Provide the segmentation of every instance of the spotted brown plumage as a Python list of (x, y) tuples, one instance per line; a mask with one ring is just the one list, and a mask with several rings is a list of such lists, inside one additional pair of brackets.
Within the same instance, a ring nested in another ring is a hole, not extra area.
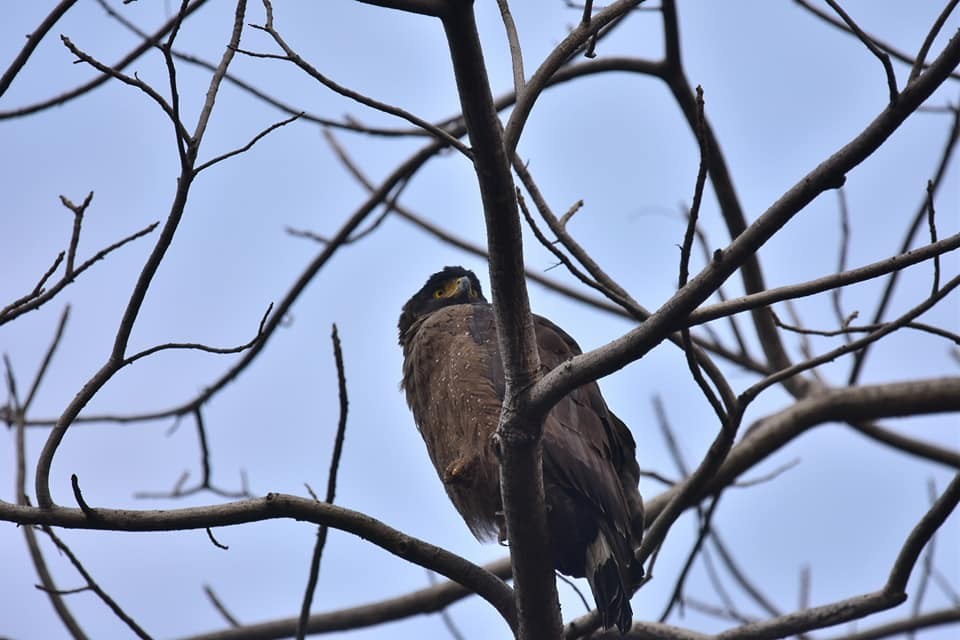
[[(437, 273), (404, 305), (397, 328), (404, 356), (402, 386), (429, 455), (451, 501), (477, 539), (505, 538), (499, 483), (499, 467), (490, 441), (499, 421), (505, 383), (492, 306), (485, 301), (476, 275), (461, 267), (448, 267)], [(629, 599), (643, 571), (633, 556), (643, 531), (643, 506), (638, 490), (639, 470), (635, 457), (635, 443), (629, 429), (609, 410), (595, 382), (572, 390), (553, 407), (545, 419), (542, 445), (545, 498), (554, 565), (562, 574), (588, 578), (605, 629), (615, 625), (624, 633), (633, 619)], [(571, 337), (546, 318), (532, 316), (543, 373), (582, 351)]]

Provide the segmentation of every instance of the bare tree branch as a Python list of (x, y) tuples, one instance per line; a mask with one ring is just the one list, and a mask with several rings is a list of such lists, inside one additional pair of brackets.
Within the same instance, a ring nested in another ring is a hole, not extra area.
[[(447, 581), (393, 598), (329, 612), (311, 615), (307, 629), (311, 634), (357, 629), (402, 619), (415, 615), (436, 613), (453, 603), (474, 594), (471, 590), (453, 581)], [(229, 629), (182, 638), (181, 640), (276, 640), (293, 636), (299, 618), (285, 618), (268, 622), (246, 625), (236, 629)], [(483, 566), (487, 570), (503, 580), (510, 578), (510, 565), (508, 557)]]
[[(776, 288), (711, 305), (701, 307), (691, 313), (688, 319), (691, 326), (747, 310), (770, 305), (777, 302), (809, 296), (878, 277), (887, 274), (895, 274), (907, 267), (930, 260), (934, 257), (960, 248), (960, 234), (955, 234), (936, 243), (905, 252), (880, 261), (844, 272), (830, 275), (804, 283)], [(869, 326), (880, 326), (878, 320)]]
[(644, 0), (617, 0), (593, 15), (589, 21), (581, 21), (553, 50), (541, 64), (526, 84), (523, 92), (516, 97), (516, 103), (508, 121), (504, 128), (503, 141), (507, 157), (512, 157), (516, 151), (517, 145), (527, 119), (537, 99), (560, 67), (568, 61), (573, 54), (585, 46), (588, 41), (604, 27), (614, 22), (641, 3)]
[[(29, 400), (21, 404), (12, 365), (8, 356), (4, 353), (5, 378), (10, 404), (10, 415), (5, 419), (16, 428), (16, 441), (15, 480), (14, 493), (17, 505), (29, 508), (30, 502), (26, 492), (26, 458), (25, 417), (30, 404)], [(53, 579), (36, 537), (35, 529), (31, 525), (22, 528), (30, 557), (43, 589), (50, 600), (52, 607), (74, 640), (86, 640), (87, 636), (66, 604)], [(52, 358), (61, 341), (69, 309), (64, 310), (56, 333), (48, 348), (42, 364), (32, 384), (27, 398), (31, 398), (42, 381)]]
[[(953, 119), (933, 179), (933, 183), (935, 190), (941, 185), (960, 138), (960, 108), (953, 110)], [(928, 205), (929, 197), (926, 192), (905, 234), (900, 250), (901, 254), (906, 252), (912, 244), (921, 224), (928, 214)], [(872, 324), (880, 322), (884, 316), (892, 299), (893, 293), (899, 280), (899, 273), (894, 271), (888, 280), (871, 321)], [(867, 347), (856, 356), (848, 378), (848, 384), (853, 384), (858, 380), (870, 349)]]
[(93, 519), (82, 510), (58, 506), (46, 508), (15, 505), (0, 501), (0, 520), (18, 523), (89, 529), (127, 531), (171, 531), (226, 526), (281, 518), (312, 522), (352, 533), (365, 539), (395, 555), (441, 574), (464, 585), (491, 603), (509, 625), (513, 626), (516, 616), (512, 591), (500, 578), (452, 553), (401, 532), (367, 515), (341, 507), (291, 495), (271, 493), (264, 497), (207, 506), (160, 510), (140, 510), (96, 508)]
[(23, 48), (0, 78), (0, 97), (4, 94), (14, 79), (26, 64), (29, 58), (39, 43), (46, 35), (56, 22), (75, 4), (76, 0), (61, 0), (51, 11), (36, 29), (29, 36)]
[[(100, 75), (94, 79), (69, 91), (44, 101), (8, 111), (0, 111), (0, 120), (14, 118), (32, 114), (55, 106), (59, 106), (96, 88), (110, 79), (111, 75)], [(175, 15), (147, 40), (132, 51), (110, 68), (114, 71), (120, 72), (159, 42), (161, 38), (177, 25), (184, 18), (188, 16), (205, 4), (208, 0), (194, 0), (182, 14)]]
[(286, 58), (319, 82), (337, 93), (369, 107), (404, 119), (414, 125), (423, 129), (433, 135), (439, 140), (456, 149), (469, 158), (473, 158), (473, 152), (455, 137), (446, 131), (402, 109), (376, 100), (341, 85), (328, 78), (293, 50), (285, 41), (273, 25), (273, 12), (271, 3), (267, 0), (262, 0), (267, 14), (265, 25), (256, 27), (269, 34), (280, 48), (284, 51)]
[(518, 209), (510, 167), (511, 152), (508, 146), (493, 102), (471, 2), (459, 0), (450, 4), (442, 21), (453, 64), (461, 106), (474, 153), (474, 165), (483, 204), (490, 258), (489, 269), (497, 334), (506, 385), (501, 416), (495, 443), (500, 463), (500, 487), (510, 549), (518, 610), (518, 639), (523, 640), (555, 639), (560, 633), (560, 616), (552, 559), (541, 551), (549, 536), (545, 512), (540, 440), (542, 436), (544, 412), (530, 412), (524, 401), (524, 391), (538, 378), (540, 365), (524, 277), (523, 251)]
[(241, 626), (239, 620), (230, 613), (211, 587), (208, 585), (204, 585), (203, 589), (208, 598), (217, 610), (231, 626), (236, 628)]
[(872, 40), (856, 23), (835, 0), (826, 0), (827, 4), (842, 18), (851, 32), (855, 34), (874, 56), (879, 59), (883, 67), (888, 85), (889, 97), (890, 102), (893, 103), (897, 100), (899, 93), (895, 74), (893, 70), (889, 55), (882, 51)]
[[(816, 16), (825, 22), (849, 34), (854, 35), (848, 25), (821, 9), (812, 4), (807, 0), (794, 0), (795, 3)], [(873, 43), (892, 57), (902, 62), (912, 66), (917, 64), (917, 60), (887, 43), (883, 42), (872, 36), (869, 37)], [(960, 72), (955, 72), (951, 74), (951, 78), (956, 79), (960, 79)], [(908, 79), (912, 82), (912, 76)]]
[(64, 554), (86, 582), (86, 588), (94, 592), (114, 614), (118, 618), (138, 637), (144, 640), (151, 640), (151, 636), (128, 614), (124, 611), (114, 599), (107, 594), (93, 578), (76, 556), (70, 549), (48, 526), (43, 526), (43, 530), (54, 543), (60, 552)]
[[(340, 412), (328, 476), (327, 488), (325, 500), (326, 504), (333, 504), (336, 491), (336, 485), (345, 432), (348, 408), (348, 400), (342, 352), (336, 324), (334, 323), (331, 336), (337, 373)], [(328, 526), (321, 524), (318, 530), (307, 582), (296, 632), (297, 640), (304, 640), (309, 621), (310, 609), (319, 575), (319, 567), (328, 534)]]
[(154, 247), (143, 268), (123, 314), (109, 359), (74, 398), (60, 417), (56, 426), (50, 433), (37, 462), (36, 475), (37, 500), (42, 508), (54, 505), (49, 488), (49, 475), (53, 457), (69, 426), (93, 395), (121, 368), (130, 335), (151, 282), (172, 241), (183, 214), (193, 176), (192, 170), (213, 106), (222, 77), (233, 57), (233, 53), (239, 42), (246, 0), (239, 0), (236, 8), (233, 32), (218, 69), (211, 80), (206, 99), (188, 147), (186, 161), (168, 217)]
[(508, 0), (497, 0), (498, 7), (500, 11), (508, 42), (511, 57), (514, 83), (514, 94), (520, 95), (525, 85), (525, 76), (523, 64), (522, 50), (520, 44), (516, 26), (509, 8)]
[(954, 608), (949, 608), (935, 611), (877, 626), (857, 632), (843, 634), (842, 636), (835, 636), (833, 640), (875, 640), (900, 634), (913, 630), (921, 630), (936, 626), (960, 622), (960, 609)]
[[(728, 484), (811, 427), (828, 422), (848, 422), (901, 416), (960, 411), (960, 377), (940, 378), (883, 384), (833, 388), (796, 402), (788, 407), (753, 424), (738, 443), (733, 447), (714, 478), (700, 495), (709, 495)], [(644, 503), (650, 518), (655, 518), (679, 489), (672, 488)]]
[(639, 327), (603, 347), (572, 358), (565, 367), (556, 369), (547, 374), (529, 391), (531, 409), (541, 412), (546, 410), (570, 390), (586, 382), (610, 373), (641, 356), (657, 344), (701, 303), (737, 268), (741, 268), (751, 259), (757, 249), (800, 210), (822, 192), (835, 186), (845, 174), (871, 154), (933, 91), (953, 67), (960, 63), (960, 36), (955, 36), (926, 73), (914, 83), (905, 88), (896, 104), (889, 105), (857, 136), (798, 182), (718, 255), (718, 259), (711, 263)]
[[(61, 252), (53, 264), (42, 277), (32, 292), (16, 300), (0, 310), (0, 326), (15, 319), (24, 313), (35, 310), (50, 300), (91, 266), (115, 250), (136, 239), (149, 234), (157, 227), (159, 223), (154, 223), (102, 249), (75, 269), (69, 264), (63, 276), (52, 286), (48, 289), (44, 289), (44, 284), (53, 274), (64, 259), (65, 252)], [(79, 218), (75, 218), (75, 224), (70, 243), (71, 256), (75, 255), (75, 251), (79, 230)], [(69, 201), (64, 198), (65, 203)]]
[(925, 60), (933, 43), (949, 16), (958, 4), (958, 0), (949, 0), (926, 36), (917, 55), (916, 60), (912, 66), (908, 80), (912, 82), (923, 70)]
[[(752, 623), (727, 630), (712, 637), (718, 640), (773, 640), (807, 631), (836, 625), (897, 606), (906, 600), (905, 585), (922, 548), (960, 501), (960, 476), (959, 474), (909, 535), (894, 564), (888, 581), (881, 590), (759, 622)], [(665, 637), (660, 635), (652, 636), (644, 631), (650, 628), (647, 624), (635, 623), (627, 638), (638, 638)], [(592, 636), (598, 638), (611, 638), (615, 637), (610, 631)], [(567, 638), (581, 638), (580, 632), (572, 633), (568, 627)], [(693, 638), (691, 634), (681, 637)]]

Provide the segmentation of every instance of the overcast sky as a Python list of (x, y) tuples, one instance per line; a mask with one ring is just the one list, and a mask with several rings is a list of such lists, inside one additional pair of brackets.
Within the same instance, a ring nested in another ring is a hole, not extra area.
[[(343, 345), (351, 407), (336, 502), (479, 563), (504, 557), (505, 549), (476, 542), (445, 497), (398, 387), (401, 363), (395, 324), (402, 304), (431, 273), (451, 263), (473, 268), (488, 290), (487, 266), (391, 215), (376, 232), (338, 252), (298, 299), (289, 318), (249, 369), (204, 408), (215, 485), (238, 491), (243, 471), (255, 496), (274, 491), (305, 495), (304, 481), (322, 494), (339, 410), (329, 328), (337, 322)], [(200, 175), (181, 225), (147, 297), (131, 338), (131, 351), (174, 340), (234, 347), (251, 339), (268, 304), (280, 300), (321, 246), (286, 233), (287, 226), (332, 236), (366, 196), (341, 166), (315, 124), (298, 122), (273, 132), (250, 151)], [(681, 2), (682, 51), (690, 82), (704, 86), (708, 114), (723, 148), (748, 219), (755, 219), (784, 191), (855, 135), (883, 108), (888, 92), (881, 65), (862, 44), (789, 2)], [(675, 291), (682, 205), (690, 203), (697, 166), (696, 143), (662, 82), (641, 76), (603, 74), (547, 91), (535, 108), (518, 148), (556, 211), (585, 200), (570, 229), (642, 304), (653, 310)], [(928, 505), (928, 481), (944, 489), (951, 469), (898, 454), (833, 423), (807, 433), (747, 474), (747, 479), (801, 461), (771, 482), (727, 492), (714, 522), (749, 575), (784, 612), (797, 608), (800, 570), (811, 567), (811, 605), (880, 589), (899, 547)], [(79, 247), (80, 260), (168, 214), (179, 168), (170, 125), (156, 104), (134, 88), (110, 81), (78, 99), (27, 117), (0, 120), (0, 307), (29, 291), (69, 240), (73, 217), (57, 196), (79, 202), (93, 190)], [(204, 532), (113, 534), (64, 530), (61, 535), (100, 583), (155, 638), (174, 638), (227, 626), (201, 591), (208, 583), (243, 623), (294, 616), (299, 610), (316, 528), (302, 523), (275, 521), (216, 530), (227, 552), (213, 546)], [(460, 111), (440, 22), (343, 0), (275, 4), (276, 27), (301, 55), (337, 82), (435, 121)], [(67, 303), (72, 309), (64, 338), (30, 417), (55, 418), (105, 360), (133, 285), (157, 233), (111, 254), (42, 309), (0, 328), (0, 351), (10, 356), (21, 390), (28, 387)], [(134, 493), (170, 491), (184, 469), (197, 481), (200, 456), (194, 422), (166, 419), (148, 423), (74, 425), (58, 451), (51, 478), (54, 500), (74, 507), (68, 479), (76, 472), (91, 505), (151, 509), (215, 503), (223, 499), (208, 492), (177, 500), (137, 499)], [(882, 149), (849, 175), (846, 190), (852, 230), (847, 263), (856, 267), (895, 254), (937, 163), (951, 116), (922, 112), (909, 120)], [(651, 398), (660, 395), (689, 465), (698, 462), (718, 427), (677, 349), (663, 344), (640, 361), (600, 382), (609, 405), (633, 430), (642, 469), (677, 476), (655, 421)], [(58, 34), (110, 65), (141, 41), (88, 0), (60, 20), (0, 101), (3, 113), (56, 95), (97, 75), (62, 46)], [(235, 362), (237, 357), (170, 351), (138, 362), (112, 378), (84, 412), (126, 414), (166, 409), (191, 398)], [(424, 571), (343, 532), (330, 532), (313, 610), (321, 612), (395, 596), (429, 585)], [(759, 251), (769, 287), (799, 282), (835, 272), (841, 235), (836, 194), (828, 191)], [(472, 169), (458, 153), (447, 153), (429, 162), (403, 192), (401, 203), (462, 238), (485, 245), (481, 205)], [(20, 528), (2, 523), (0, 537), (0, 637), (24, 640), (67, 637), (38, 583)], [(321, 116), (394, 127), (406, 124), (334, 95), (288, 63), (237, 55), (230, 71), (288, 104)], [(958, 374), (948, 341), (904, 332), (872, 352), (862, 379), (872, 383)], [(285, 114), (232, 85), (224, 84), (200, 156), (207, 159), (240, 146)], [(917, 51), (942, 2), (849, 1), (843, 4), (865, 30), (908, 52)], [(621, 335), (633, 325), (531, 284), (531, 308), (561, 325), (589, 350)], [(559, 1), (513, 2), (528, 75), (580, 17)], [(637, 619), (657, 620), (694, 539), (695, 519), (680, 519), (658, 559), (655, 580), (632, 599)], [(176, 47), (215, 63), (230, 35), (234, 4), (212, 1), (187, 21)], [(422, 139), (336, 134), (367, 175), (379, 181), (422, 144)], [(598, 55), (660, 56), (660, 14), (638, 14), (599, 47)], [(512, 88), (509, 55), (495, 2), (476, 7), (491, 81), (498, 96)], [(18, 2), (7, 5), (0, 26), (0, 65), (4, 70), (53, 3)], [(475, 597), (452, 606), (451, 614), (469, 639), (506, 637), (506, 626), (486, 603)], [(90, 638), (128, 637), (129, 631), (89, 592), (66, 597)], [(884, 423), (924, 441), (960, 449), (956, 415)], [(438, 615), (342, 634), (350, 639), (447, 637)], [(183, 116), (192, 129), (209, 83), (208, 70), (178, 63)], [(939, 535), (935, 565), (960, 589), (960, 517), (953, 515)], [(940, 238), (960, 230), (960, 179), (953, 163), (937, 201)], [(922, 299), (930, 288), (931, 270), (927, 264), (907, 271), (893, 301), (900, 312)], [(118, 10), (147, 31), (164, 23), (178, 3), (137, 2)], [(826, 294), (797, 302), (802, 320), (813, 329), (837, 326)], [(845, 289), (842, 303), (864, 321), (873, 313), (881, 282)], [(150, 51), (127, 68), (166, 95), (168, 83), (161, 55)], [(14, 499), (14, 432), (0, 436), (0, 499)], [(61, 589), (78, 587), (82, 579), (41, 535), (43, 550)], [(701, 215), (713, 247), (729, 241), (711, 193)], [(922, 318), (956, 332), (960, 329), (957, 295)], [(789, 403), (776, 388), (759, 397), (744, 425)], [(701, 563), (690, 577), (688, 596), (717, 603)], [(555, 260), (529, 236), (525, 248), (528, 267), (544, 272)], [(672, 623), (711, 632), (730, 626), (690, 611)], [(276, 52), (266, 35), (248, 27), (242, 48)], [(559, 584), (565, 620), (584, 613), (574, 592)], [(843, 385), (851, 362), (844, 358), (822, 369), (829, 383)], [(32, 427), (27, 442), (28, 466), (36, 460), (48, 430)], [(958, 101), (955, 81), (930, 99), (931, 107)], [(949, 606), (941, 591), (931, 586), (923, 610)], [(728, 367), (731, 383), (740, 392), (755, 378)], [(861, 628), (906, 615), (903, 608), (862, 621)], [(944, 281), (960, 269), (956, 253), (943, 259)], [(936, 53), (960, 25), (954, 15), (934, 47)], [(252, 2), (245, 22), (263, 23), (263, 7)], [(644, 478), (640, 491), (651, 498), (664, 486)], [(558, 267), (547, 274), (570, 285), (575, 279)], [(814, 340), (818, 352), (840, 344), (836, 338)], [(948, 628), (926, 632), (926, 638), (951, 638)], [(894, 64), (901, 87), (910, 69)], [(740, 281), (730, 279), (729, 294), (741, 293)], [(800, 339), (786, 336), (795, 358)]]

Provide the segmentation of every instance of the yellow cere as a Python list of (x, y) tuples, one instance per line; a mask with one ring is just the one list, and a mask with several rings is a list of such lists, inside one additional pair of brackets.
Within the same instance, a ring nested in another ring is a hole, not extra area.
[[(433, 296), (435, 298), (451, 297), (457, 292), (461, 278), (456, 278), (448, 281), (440, 288), (434, 291)], [(470, 296), (475, 298), (475, 293), (473, 292), (471, 287)]]

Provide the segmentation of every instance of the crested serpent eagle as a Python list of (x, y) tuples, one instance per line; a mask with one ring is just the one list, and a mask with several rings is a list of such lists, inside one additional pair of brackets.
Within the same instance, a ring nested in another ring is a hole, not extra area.
[[(492, 306), (484, 298), (476, 274), (461, 267), (447, 267), (434, 275), (404, 306), (397, 326), (404, 357), (402, 386), (431, 460), (452, 502), (478, 540), (506, 536), (502, 512), (498, 463), (491, 439), (498, 426), (505, 386)], [(606, 629), (615, 625), (624, 633), (632, 623), (630, 597), (643, 572), (634, 555), (643, 531), (643, 507), (638, 488), (639, 468), (635, 458), (635, 442), (628, 428), (608, 408), (595, 381), (573, 390), (556, 404), (545, 418), (542, 446), (544, 488), (554, 567), (566, 575), (587, 578)], [(582, 351), (569, 335), (544, 317), (532, 315), (543, 373)]]

